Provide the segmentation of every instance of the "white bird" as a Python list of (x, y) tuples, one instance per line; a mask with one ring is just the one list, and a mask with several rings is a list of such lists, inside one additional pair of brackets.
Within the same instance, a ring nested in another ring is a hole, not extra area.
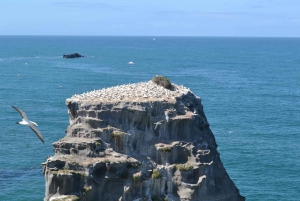
[[(169, 115), (168, 112), (165, 112), (165, 117), (167, 122), (168, 122), (170, 118), (169, 119)], [(164, 99), (163, 98), (163, 100), (164, 100)]]
[(163, 121), (162, 119), (161, 121), (159, 121), (155, 123), (153, 124), (155, 124), (155, 128), (153, 129), (156, 129), (158, 125), (161, 125)]
[(35, 122), (31, 121), (27, 118), (26, 113), (14, 106), (12, 106), (13, 108), (19, 112), (22, 118), (22, 121), (21, 122), (17, 122), (17, 124), (26, 125), (24, 126), (29, 126), (36, 134), (39, 139), (44, 143), (44, 140), (41, 133), (40, 132), (35, 126), (38, 126)]

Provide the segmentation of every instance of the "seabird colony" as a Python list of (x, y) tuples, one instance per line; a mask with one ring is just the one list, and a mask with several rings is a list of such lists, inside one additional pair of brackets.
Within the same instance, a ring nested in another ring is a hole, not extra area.
[(106, 88), (98, 90), (95, 90), (81, 94), (76, 94), (71, 97), (73, 99), (86, 100), (90, 100), (99, 99), (109, 101), (128, 99), (137, 99), (160, 98), (173, 98), (178, 97), (190, 90), (182, 85), (180, 86), (173, 84), (173, 90), (165, 89), (165, 88), (156, 84), (151, 81), (146, 82), (142, 82), (131, 84), (127, 84)]

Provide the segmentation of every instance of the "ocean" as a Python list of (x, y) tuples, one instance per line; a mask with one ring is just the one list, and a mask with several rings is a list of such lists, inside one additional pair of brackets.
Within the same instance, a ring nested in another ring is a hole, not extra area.
[[(246, 38), (224, 37), (119, 37), (63, 36), (0, 36), (0, 197), (0, 201), (42, 201), (45, 194), (45, 180), (43, 176), (41, 164), (49, 156), (54, 155), (52, 143), (64, 137), (69, 121), (65, 100), (73, 95), (116, 85), (147, 81), (157, 74), (168, 77), (172, 83), (188, 87), (201, 99), (210, 127), (216, 138), (221, 159), (229, 175), (247, 201), (300, 201), (300, 62), (300, 38)], [(30, 119), (38, 123), (38, 128), (44, 136), (44, 145), (29, 128), (15, 124), (21, 117), (11, 106), (13, 105), (25, 111)], [(63, 59), (62, 55), (76, 52), (86, 57), (76, 59)], [(128, 65), (128, 61), (133, 61), (134, 65)]]

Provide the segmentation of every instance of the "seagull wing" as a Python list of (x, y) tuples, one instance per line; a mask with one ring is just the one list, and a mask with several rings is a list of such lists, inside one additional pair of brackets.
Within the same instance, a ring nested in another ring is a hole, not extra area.
[(19, 112), (21, 116), (24, 120), (28, 121), (28, 119), (26, 115), (26, 113), (14, 106), (12, 106), (15, 110)]
[(158, 125), (161, 125), (164, 120), (161, 120), (155, 123), (153, 124), (155, 124), (155, 128), (153, 129), (156, 129)]
[(40, 140), (44, 143), (44, 140), (41, 133), (40, 132), (33, 124), (30, 124), (29, 126), (36, 134)]

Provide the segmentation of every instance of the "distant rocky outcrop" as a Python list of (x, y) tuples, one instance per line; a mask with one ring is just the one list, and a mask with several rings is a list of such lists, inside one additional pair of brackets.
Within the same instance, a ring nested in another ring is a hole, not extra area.
[(63, 58), (74, 58), (85, 57), (77, 53), (72, 53), (74, 54), (63, 55)]
[(239, 191), (228, 175), (220, 159), (215, 139), (203, 110), (200, 98), (195, 95), (187, 88), (173, 84), (170, 90), (157, 85), (150, 81), (140, 83), (123, 85), (76, 95), (66, 100), (70, 120), (70, 124), (66, 131), (66, 136), (53, 144), (55, 155), (47, 159), (43, 166), (43, 171), (46, 181), (46, 191), (44, 201), (74, 200), (91, 201), (217, 201), (245, 201), (244, 197), (240, 195)]

